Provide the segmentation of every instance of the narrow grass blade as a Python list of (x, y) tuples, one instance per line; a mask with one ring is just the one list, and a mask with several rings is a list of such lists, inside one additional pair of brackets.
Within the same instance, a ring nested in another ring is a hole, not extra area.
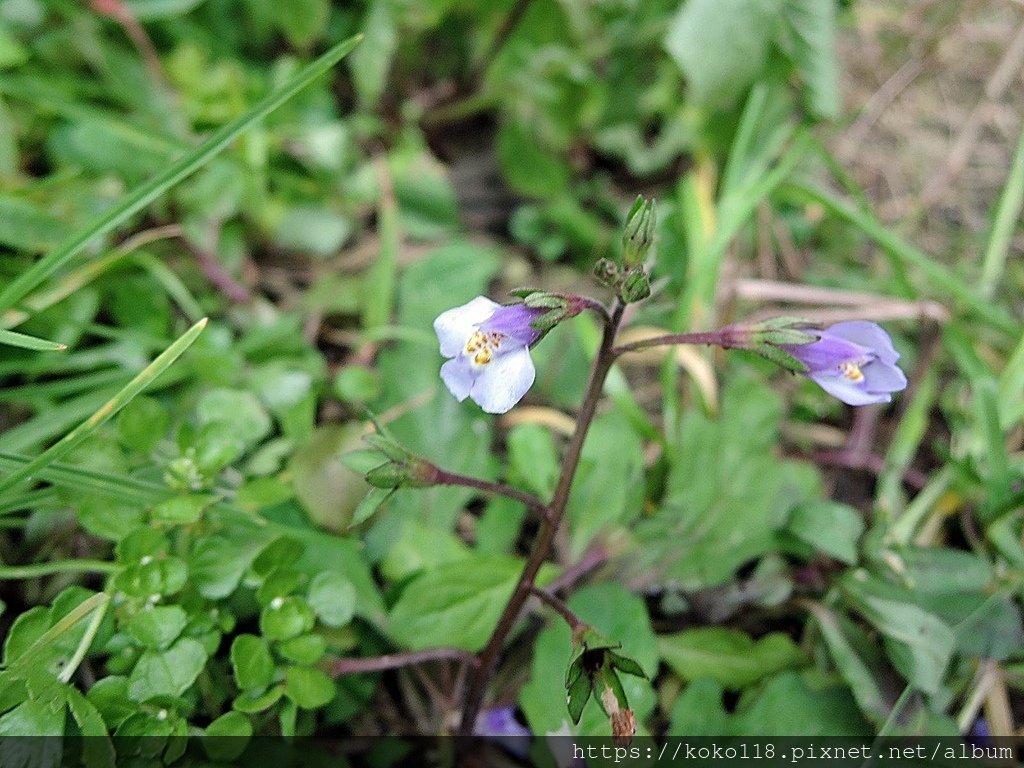
[(380, 247), (378, 255), (366, 276), (364, 284), (364, 305), (362, 309), (363, 326), (367, 329), (373, 329), (386, 325), (392, 314), (397, 273), (397, 260), (401, 235), (397, 208), (391, 183), (390, 171), (382, 159), (378, 168), (381, 191), (378, 213), (380, 240)]
[(360, 42), (362, 35), (357, 35), (335, 46), (302, 70), (279, 90), (269, 95), (244, 114), (214, 132), (205, 142), (129, 193), (116, 205), (102, 213), (18, 276), (0, 292), (0, 315), (9, 309), (81, 251), (97, 237), (108, 232), (142, 209), (169, 189), (201, 167), (224, 149), (251, 126), (287, 101), (299, 91), (327, 72)]
[(194, 325), (173, 343), (120, 391), (91, 416), (59, 441), (27, 464), (0, 480), (0, 493), (9, 489), (18, 483), (32, 476), (65, 454), (92, 434), (102, 425), (126, 405), (176, 360), (194, 342), (207, 323), (205, 318)]
[(56, 342), (46, 340), (0, 328), (0, 344), (26, 349), (37, 351), (62, 351), (67, 349), (66, 345)]
[(1021, 129), (1012, 165), (997, 207), (989, 240), (982, 262), (979, 290), (982, 296), (991, 297), (1003, 274), (1010, 245), (1024, 202), (1024, 128)]
[(968, 282), (939, 263), (930, 255), (911, 245), (889, 230), (870, 213), (859, 209), (810, 184), (792, 183), (791, 187), (805, 197), (820, 204), (830, 213), (852, 224), (877, 243), (892, 260), (897, 270), (920, 274), (931, 293), (941, 298), (950, 297), (964, 309), (971, 311), (988, 325), (1002, 332), (1017, 335), (1020, 331), (1019, 324), (1002, 308), (982, 298), (970, 286)]

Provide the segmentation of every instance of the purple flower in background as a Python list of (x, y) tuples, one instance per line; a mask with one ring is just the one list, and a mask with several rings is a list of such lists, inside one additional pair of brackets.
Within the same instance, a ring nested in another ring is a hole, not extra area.
[(478, 717), (474, 731), (476, 735), (490, 738), (501, 745), (511, 753), (521, 758), (525, 758), (529, 751), (529, 738), (531, 734), (530, 730), (520, 723), (515, 716), (515, 708), (510, 706), (492, 708), (482, 711)]
[(850, 321), (836, 324), (820, 332), (808, 331), (818, 337), (817, 341), (807, 344), (783, 344), (777, 345), (808, 368), (801, 373), (813, 380), (827, 392), (847, 404), (854, 406), (890, 402), (892, 393), (905, 389), (907, 382), (905, 375), (896, 363), (899, 357), (887, 333), (876, 323), (864, 321)]
[(449, 390), (460, 402), (470, 397), (487, 413), (506, 413), (527, 393), (535, 378), (535, 369), (528, 349), (543, 334), (530, 323), (546, 311), (519, 304), (504, 306), (483, 297), (477, 297), (468, 303), (444, 312), (434, 322), (434, 328), (439, 340), (441, 354), (449, 359), (441, 368), (440, 375)]

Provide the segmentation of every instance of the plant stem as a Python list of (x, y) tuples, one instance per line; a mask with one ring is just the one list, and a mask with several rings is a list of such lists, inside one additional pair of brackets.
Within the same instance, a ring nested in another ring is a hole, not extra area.
[(64, 572), (97, 573), (109, 574), (120, 570), (120, 566), (111, 562), (92, 560), (64, 560), (18, 566), (0, 566), (0, 579), (27, 579), (41, 577)]
[(445, 660), (455, 660), (465, 662), (475, 666), (478, 659), (471, 653), (460, 648), (439, 647), (412, 652), (382, 655), (378, 657), (337, 659), (330, 666), (331, 677), (381, 671), (415, 665), (426, 661)]
[(469, 487), (489, 493), (506, 497), (518, 501), (545, 518), (549, 516), (548, 506), (539, 498), (531, 494), (501, 483), (484, 480), (447, 471), (437, 467), (437, 475), (436, 484)]
[(642, 350), (653, 347), (683, 344), (696, 345), (707, 345), (720, 346), (724, 348), (731, 348), (737, 346), (730, 337), (729, 328), (724, 328), (715, 331), (671, 334), (644, 339), (617, 347), (612, 350), (612, 354), (617, 357), (625, 353)]
[(550, 550), (565, 511), (571, 487), (579, 462), (584, 442), (599, 402), (604, 381), (615, 360), (614, 340), (625, 306), (617, 299), (605, 328), (600, 348), (594, 360), (586, 393), (576, 420), (576, 428), (566, 449), (561, 474), (548, 509), (549, 514), (542, 522), (529, 557), (526, 562), (519, 580), (479, 658), (479, 664), (474, 673), (467, 691), (460, 727), (460, 735), (467, 736), (471, 734), (483, 702), (487, 686), (507, 637), (515, 626), (524, 605), (531, 594), (538, 573)]
[(586, 622), (582, 621), (568, 606), (565, 602), (549, 591), (533, 585), (531, 589), (532, 594), (536, 596), (554, 610), (566, 621), (570, 628), (574, 633), (582, 627), (587, 626)]

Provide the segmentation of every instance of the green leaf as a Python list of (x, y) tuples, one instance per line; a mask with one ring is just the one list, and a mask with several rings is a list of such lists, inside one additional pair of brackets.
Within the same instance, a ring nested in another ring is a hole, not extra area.
[(808, 606), (821, 631), (823, 639), (837, 668), (853, 694), (862, 712), (875, 722), (881, 723), (885, 721), (896, 702), (896, 695), (891, 689), (891, 683), (879, 649), (850, 621), (823, 605), (809, 602)]
[(253, 732), (252, 724), (249, 718), (237, 711), (225, 713), (211, 722), (205, 729), (205, 735), (201, 743), (208, 756), (214, 761), (230, 763), (239, 757), (248, 745)]
[(808, 737), (843, 736), (870, 737), (874, 732), (860, 716), (849, 692), (844, 688), (812, 680), (810, 675), (800, 675), (793, 672), (784, 672), (767, 680), (763, 686), (742, 697), (733, 714), (725, 713), (721, 698), (721, 690), (714, 681), (703, 680), (692, 683), (677, 700), (673, 709), (669, 735), (691, 737), (695, 736), (776, 737), (791, 736)]
[[(43, 702), (28, 700), (0, 717), (0, 760), (6, 766), (12, 755), (9, 751), (18, 740), (3, 737), (29, 737), (60, 736), (64, 735), (65, 711), (63, 706), (54, 708)], [(41, 746), (44, 752), (57, 758), (55, 762), (40, 763), (45, 765), (60, 764), (60, 739), (39, 739), (34, 741)], [(48, 743), (54, 746), (49, 749), (44, 746)]]
[(330, 11), (330, 5), (329, 0), (293, 0), (289, 7), (289, 13), (275, 14), (277, 20), (290, 44), (300, 48), (307, 48), (323, 35)]
[(133, 701), (144, 702), (159, 696), (180, 696), (191, 687), (207, 662), (207, 655), (202, 645), (197, 641), (190, 638), (181, 638), (165, 651), (147, 650), (139, 659), (129, 678), (128, 687), (128, 695)]
[(83, 759), (86, 768), (114, 768), (116, 755), (114, 747), (109, 737), (108, 729), (98, 709), (80, 692), (72, 686), (67, 686), (66, 691), (68, 708), (84, 739), (82, 743)]
[(188, 614), (180, 606), (158, 606), (145, 609), (131, 617), (124, 625), (125, 631), (145, 647), (157, 650), (165, 649), (178, 638), (188, 621)]
[(286, 640), (278, 644), (277, 651), (282, 658), (295, 664), (306, 666), (312, 666), (321, 660), (326, 649), (326, 640), (321, 635), (313, 634), (306, 634)]
[(583, 448), (566, 513), (570, 522), (571, 551), (574, 557), (579, 557), (595, 537), (610, 527), (630, 522), (638, 517), (643, 506), (643, 458), (641, 441), (622, 412), (616, 410), (595, 418)]
[(316, 575), (310, 585), (307, 597), (308, 603), (324, 625), (330, 627), (341, 627), (347, 625), (354, 616), (356, 604), (356, 591), (350, 580), (340, 573), (325, 571)]
[(116, 730), (125, 720), (138, 711), (138, 706), (128, 698), (128, 679), (120, 675), (109, 675), (100, 679), (88, 691), (87, 698), (98, 710), (109, 727)]
[(783, 0), (782, 17), (789, 40), (788, 51), (805, 88), (805, 101), (810, 112), (819, 117), (832, 119), (838, 116), (840, 105), (838, 63), (836, 47), (836, 2), (832, 0)]
[(730, 381), (723, 393), (720, 417), (716, 421), (694, 409), (682, 417), (678, 435), (672, 438), (674, 458), (669, 469), (661, 506), (651, 518), (636, 525), (636, 546), (623, 561), (625, 577), (641, 584), (673, 582), (685, 590), (718, 586), (732, 579), (741, 567), (777, 548), (777, 533), (783, 530), (795, 507), (818, 495), (820, 480), (812, 465), (778, 458), (778, 431), (783, 407), (777, 393), (752, 379), (738, 376)]
[(191, 583), (203, 597), (213, 600), (223, 599), (231, 594), (237, 588), (255, 553), (221, 536), (207, 536), (198, 541), (190, 554), (188, 565)]
[(268, 643), (263, 638), (252, 635), (243, 634), (236, 637), (231, 645), (230, 657), (236, 683), (241, 691), (261, 690), (267, 687), (272, 681), (275, 667)]
[(279, 568), (287, 568), (293, 565), (302, 554), (304, 550), (303, 544), (295, 538), (282, 536), (275, 539), (263, 547), (252, 563), (252, 568), (255, 574), (264, 578)]
[(558, 453), (550, 431), (540, 425), (526, 423), (515, 425), (507, 434), (506, 439), (510, 469), (516, 479), (541, 498), (549, 498), (553, 492), (559, 476), (560, 468)]
[(0, 345), (5, 345), (37, 351), (62, 351), (67, 349), (67, 345), (34, 337), (0, 328)]
[(216, 423), (224, 426), (230, 433), (247, 447), (255, 445), (271, 431), (272, 425), (270, 417), (261, 403), (252, 393), (245, 390), (213, 389), (203, 395), (196, 407), (196, 414), (198, 422), (201, 426)]
[(231, 144), (237, 137), (328, 71), (360, 42), (363, 36), (357, 35), (334, 46), (319, 57), (276, 91), (270, 94), (243, 114), (217, 130), (203, 143), (130, 192), (115, 205), (104, 210), (88, 223), (0, 290), (0, 314), (9, 309), (99, 237), (125, 221), (160, 196), (177, 183), (201, 167)]
[(664, 41), (665, 49), (687, 77), (693, 101), (718, 106), (732, 102), (751, 84), (764, 68), (781, 0), (689, 0), (680, 7), (670, 24)]
[(884, 635), (884, 647), (897, 670), (914, 686), (925, 693), (933, 694), (938, 691), (947, 666), (952, 656), (956, 640), (954, 633), (941, 619), (914, 604), (892, 599), (884, 588), (877, 587), (867, 579), (858, 578), (856, 571), (843, 577), (839, 584), (860, 613)]
[(665, 661), (674, 672), (686, 681), (710, 676), (726, 688), (735, 690), (744, 688), (766, 677), (783, 670), (806, 665), (808, 660), (789, 637), (781, 633), (770, 633), (756, 640), (744, 633), (723, 627), (707, 627), (688, 630), (659, 638), (659, 648)]
[(367, 104), (375, 104), (385, 87), (393, 56), (398, 46), (398, 31), (396, 27), (391, 2), (382, 1), (370, 3), (362, 26), (365, 39), (363, 43), (353, 54), (350, 60), (350, 68), (356, 89), (362, 101)]
[(300, 635), (311, 630), (315, 622), (315, 616), (312, 610), (304, 599), (296, 596), (276, 597), (263, 609), (260, 615), (260, 631), (269, 640), (283, 640)]
[(239, 712), (248, 713), (256, 713), (265, 711), (279, 701), (284, 694), (285, 687), (283, 683), (260, 693), (261, 689), (246, 690), (232, 702), (232, 707)]
[(506, 120), (498, 130), (498, 155), (505, 178), (516, 191), (531, 197), (546, 199), (556, 197), (567, 188), (570, 177), (568, 162), (554, 153), (526, 125), (514, 120)]
[(522, 567), (518, 560), (499, 556), (477, 555), (423, 573), (413, 579), (401, 594), (391, 613), (391, 635), (401, 644), (414, 650), (437, 646), (452, 646), (478, 652), (483, 647), (515, 585)]
[(189, 525), (197, 522), (201, 519), (203, 511), (217, 500), (213, 495), (190, 494), (175, 496), (154, 506), (151, 512), (151, 518), (153, 523), (171, 526), (178, 525)]
[(66, 225), (58, 218), (22, 199), (8, 196), (0, 196), (0, 220), (5, 222), (0, 238), (0, 243), (19, 250), (39, 252), (55, 245), (68, 231)]
[(811, 501), (796, 508), (790, 518), (787, 527), (788, 531), (817, 550), (833, 557), (849, 565), (856, 564), (858, 542), (864, 530), (864, 522), (860, 513), (850, 506), (830, 501)]
[(333, 531), (342, 532), (355, 520), (357, 508), (362, 515), (363, 510), (360, 504), (369, 488), (362, 475), (343, 465), (341, 457), (350, 451), (361, 447), (362, 428), (357, 423), (340, 425), (322, 425), (316, 428), (307, 441), (297, 447), (288, 463), (297, 498), (315, 523)]
[(305, 709), (313, 709), (325, 706), (335, 695), (335, 684), (324, 672), (318, 669), (309, 667), (294, 666), (287, 669), (286, 678), (285, 694), (299, 707)]

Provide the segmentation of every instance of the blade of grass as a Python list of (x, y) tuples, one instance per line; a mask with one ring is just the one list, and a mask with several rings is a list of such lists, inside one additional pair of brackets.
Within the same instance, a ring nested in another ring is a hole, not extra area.
[(176, 184), (204, 165), (255, 123), (287, 101), (299, 91), (327, 72), (360, 42), (362, 35), (356, 35), (330, 49), (301, 71), (280, 89), (266, 97), (244, 114), (214, 132), (205, 142), (129, 193), (116, 205), (102, 213), (18, 276), (0, 292), (0, 315), (13, 306), (81, 251), (97, 237), (109, 231), (146, 206)]
[(50, 341), (27, 335), (0, 328), (0, 344), (37, 351), (62, 351), (67, 349), (66, 345), (56, 342)]
[(1003, 274), (1011, 241), (1024, 201), (1024, 128), (1021, 129), (1013, 161), (997, 207), (989, 240), (982, 262), (979, 291), (983, 297), (991, 297)]
[(6, 580), (39, 578), (60, 573), (100, 573), (107, 574), (117, 572), (122, 567), (112, 562), (93, 560), (61, 560), (27, 565), (15, 566), (0, 565), (0, 579)]
[(896, 264), (897, 268), (919, 274), (932, 292), (939, 294), (939, 298), (950, 297), (963, 308), (971, 311), (992, 328), (1016, 336), (1020, 331), (1019, 324), (1002, 308), (984, 299), (973, 291), (968, 282), (939, 263), (930, 255), (911, 245), (889, 230), (870, 213), (862, 210), (810, 184), (792, 181), (789, 186), (802, 196), (821, 205), (830, 213), (852, 224), (877, 243)]
[(0, 494), (33, 475), (62, 456), (91, 435), (102, 425), (126, 405), (176, 360), (195, 340), (207, 324), (205, 317), (194, 325), (173, 343), (119, 392), (91, 416), (59, 441), (27, 464), (0, 480)]
[(1020, 394), (1024, 389), (1024, 335), (1023, 333), (998, 379), (998, 398), (1000, 406), (1000, 421), (1003, 428), (1008, 428), (1014, 421), (1011, 414), (1015, 409), (1019, 410), (1020, 404), (1019, 400)]

